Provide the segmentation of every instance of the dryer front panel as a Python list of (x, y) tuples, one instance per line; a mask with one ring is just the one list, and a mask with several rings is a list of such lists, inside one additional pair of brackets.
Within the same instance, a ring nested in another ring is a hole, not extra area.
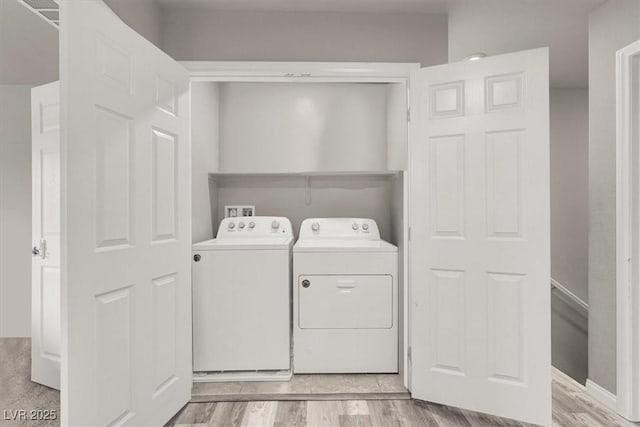
[(394, 306), (393, 278), (389, 275), (305, 275), (299, 277), (297, 289), (299, 300), (298, 311), (300, 329), (388, 329), (393, 327)]

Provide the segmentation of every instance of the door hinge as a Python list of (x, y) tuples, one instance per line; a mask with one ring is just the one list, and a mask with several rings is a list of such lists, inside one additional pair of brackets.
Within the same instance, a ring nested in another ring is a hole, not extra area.
[(411, 241), (411, 227), (408, 227), (408, 240)]
[(410, 346), (409, 345), (408, 350), (407, 356), (410, 363), (412, 362), (412, 347)]
[(408, 109), (407, 110), (407, 122), (410, 122), (411, 120), (411, 112), (410, 108)]

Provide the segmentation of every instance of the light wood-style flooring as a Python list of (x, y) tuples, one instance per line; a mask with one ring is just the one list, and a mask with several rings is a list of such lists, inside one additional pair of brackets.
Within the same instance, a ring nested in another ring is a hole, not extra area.
[[(379, 400), (328, 400), (250, 401), (194, 402), (187, 405), (166, 425), (174, 427), (237, 426), (260, 427), (283, 426), (334, 427), (362, 426), (381, 427), (404, 426), (474, 426), (490, 427), (526, 426), (526, 424), (451, 407), (413, 400)], [(559, 371), (553, 369), (553, 427), (620, 427), (639, 426), (625, 420), (589, 396), (583, 387)], [(194, 396), (207, 389), (207, 385), (194, 387)], [(242, 389), (234, 383), (230, 387), (237, 392)], [(274, 389), (273, 393), (278, 393), (278, 388), (274, 385), (265, 387)], [(246, 391), (253, 390), (253, 386), (248, 386)]]
[(204, 382), (198, 382), (194, 383), (191, 402), (257, 401), (280, 400), (377, 400), (383, 399), (394, 400), (409, 399), (410, 395), (403, 384), (402, 378), (396, 374), (338, 374), (334, 375), (294, 375), (290, 381), (268, 381), (222, 382), (218, 383)]
[[(192, 426), (248, 426), (252, 427), (289, 426), (379, 426), (383, 427), (400, 426), (522, 426), (523, 424), (449, 407), (412, 400), (320, 400), (314, 401), (301, 400), (293, 401), (213, 402), (188, 404), (166, 425), (179, 427)], [(19, 409), (59, 409), (59, 391), (30, 382), (30, 340), (23, 338), (1, 338), (0, 343), (0, 426), (38, 426), (55, 427), (59, 425), (59, 420), (38, 423), (28, 422), (13, 422), (2, 419), (2, 410)], [(607, 427), (612, 426), (630, 427), (639, 425), (628, 422), (587, 395), (583, 387), (555, 369), (553, 375), (553, 426)]]

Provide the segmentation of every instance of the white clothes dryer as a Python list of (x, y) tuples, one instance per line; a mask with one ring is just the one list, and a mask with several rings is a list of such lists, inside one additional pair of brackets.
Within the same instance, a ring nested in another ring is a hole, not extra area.
[(291, 250), (293, 239), (291, 222), (285, 217), (238, 217), (223, 219), (218, 230), (217, 238), (193, 245), (192, 279), (193, 283), (193, 363), (195, 372), (290, 370), (291, 298)]
[(293, 288), (294, 300), (293, 333), (294, 373), (398, 373), (398, 320), (397, 247), (381, 239), (376, 222), (370, 219), (350, 218), (313, 218), (304, 220), (301, 226), (299, 238), (293, 249), (294, 271)]

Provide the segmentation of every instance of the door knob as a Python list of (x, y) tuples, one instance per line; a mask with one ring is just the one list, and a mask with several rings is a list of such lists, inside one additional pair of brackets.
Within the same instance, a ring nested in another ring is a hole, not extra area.
[(46, 259), (47, 255), (47, 243), (46, 239), (42, 239), (39, 246), (34, 246), (32, 249), (32, 255), (35, 256), (40, 256), (42, 259)]
[(310, 281), (305, 279), (305, 280), (302, 281), (302, 285), (305, 289), (306, 288), (310, 287)]

